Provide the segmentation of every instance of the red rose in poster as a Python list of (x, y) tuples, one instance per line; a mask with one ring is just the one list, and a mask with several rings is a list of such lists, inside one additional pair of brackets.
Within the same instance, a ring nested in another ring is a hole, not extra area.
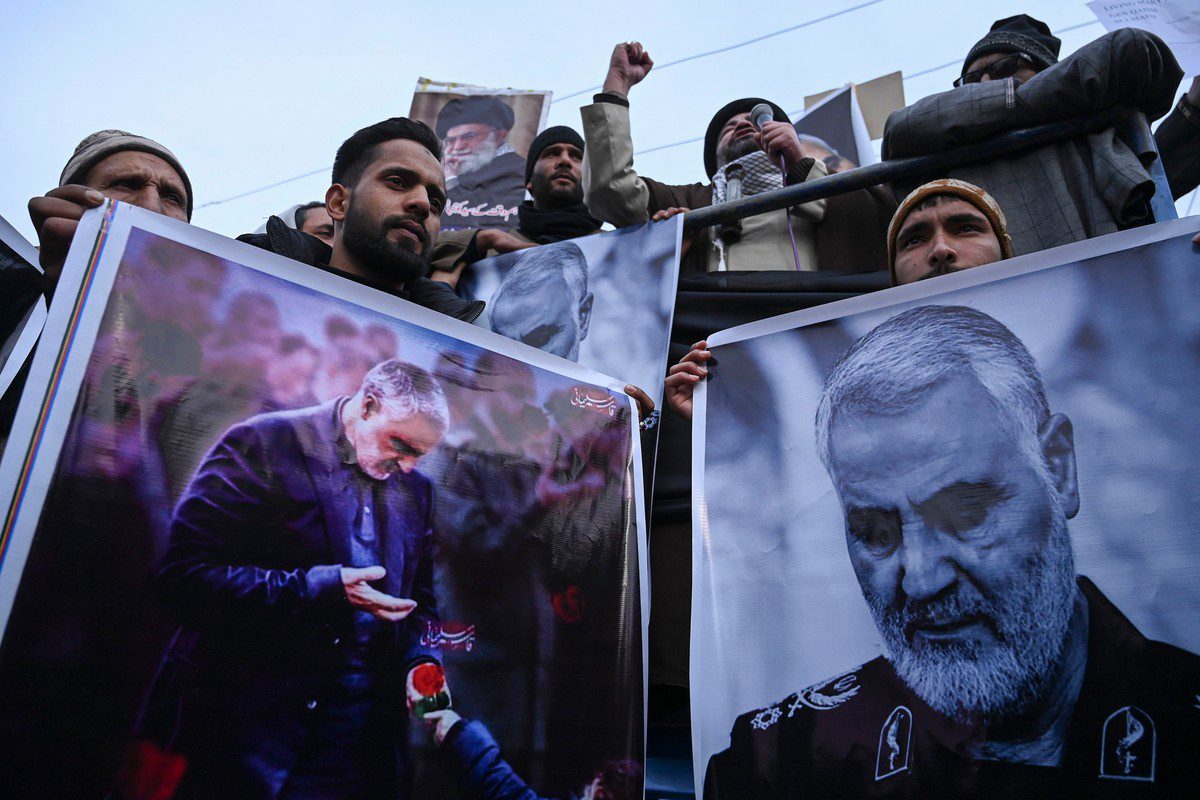
[(579, 622), (583, 617), (586, 604), (583, 592), (578, 586), (572, 585), (560, 592), (555, 592), (552, 597), (552, 606), (557, 617), (564, 622), (571, 623)]
[(445, 686), (445, 677), (443, 669), (438, 665), (431, 663), (424, 663), (413, 669), (413, 685), (417, 692), (426, 697), (433, 697), (443, 690)]

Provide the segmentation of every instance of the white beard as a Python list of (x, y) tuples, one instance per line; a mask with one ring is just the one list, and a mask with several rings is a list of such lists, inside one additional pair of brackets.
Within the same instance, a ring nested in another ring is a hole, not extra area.
[(955, 616), (964, 611), (980, 611), (996, 624), (999, 646), (985, 647), (975, 642), (952, 645), (913, 645), (903, 631), (918, 613), (909, 608), (896, 609), (879, 597), (866, 597), (893, 667), (905, 683), (934, 710), (951, 718), (980, 717), (991, 723), (1020, 717), (1035, 706), (1050, 683), (1064, 647), (1076, 595), (1073, 559), (1065, 516), (1055, 502), (1051, 535), (1025, 579), (1016, 584), (1008, 597), (988, 601), (967, 583), (955, 596), (935, 605), (947, 616)]
[(491, 133), (480, 143), (478, 149), (473, 153), (461, 156), (447, 158), (446, 171), (447, 178), (454, 177), (481, 169), (494, 159), (500, 146), (497, 133)]

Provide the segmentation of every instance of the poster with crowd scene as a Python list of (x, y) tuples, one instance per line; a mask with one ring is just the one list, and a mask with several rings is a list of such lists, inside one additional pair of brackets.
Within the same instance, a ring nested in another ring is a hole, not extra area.
[(408, 116), (431, 126), (442, 145), (448, 204), (442, 214), (442, 230), (488, 228), (514, 229), (519, 225), (517, 209), (526, 196), (525, 165), (529, 146), (546, 123), (552, 96), (550, 91), (489, 88), (470, 84), (438, 82), (419, 77)]
[(333, 275), (127, 205), (109, 202), (80, 223), (0, 470), (4, 494), (0, 550), (0, 796), (16, 798), (469, 798), (496, 779), (552, 798), (605, 790), (611, 798), (641, 797), (643, 761), (644, 535), (636, 413), (620, 382)]
[(696, 780), (705, 800), (848, 797), (1190, 797), (1200, 783), (1200, 546), (1196, 520), (1200, 504), (1200, 248), (1192, 243), (1200, 217), (1153, 225), (727, 330), (708, 338), (716, 364), (697, 397), (693, 447), (695, 551), (691, 683)]
[(5, 395), (24, 366), (36, 342), (46, 318), (46, 306), (41, 294), (41, 272), (36, 249), (4, 219), (0, 216), (0, 395)]
[(459, 294), (488, 303), (483, 321), (494, 332), (643, 388), (660, 408), (678, 277), (683, 215), (673, 219), (520, 250), (479, 261), (464, 270), (459, 282)]

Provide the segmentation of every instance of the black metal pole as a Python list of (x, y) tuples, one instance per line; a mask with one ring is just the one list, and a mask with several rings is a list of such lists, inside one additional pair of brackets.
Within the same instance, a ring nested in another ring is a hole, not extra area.
[(991, 159), (1038, 147), (1052, 142), (1122, 125), (1139, 112), (1115, 107), (1088, 118), (1078, 118), (1010, 132), (999, 137), (935, 154), (885, 161), (735, 201), (686, 212), (684, 219), (684, 230), (692, 231), (718, 224), (726, 224), (742, 218), (799, 205), (815, 200), (900, 180), (938, 174), (962, 165)]

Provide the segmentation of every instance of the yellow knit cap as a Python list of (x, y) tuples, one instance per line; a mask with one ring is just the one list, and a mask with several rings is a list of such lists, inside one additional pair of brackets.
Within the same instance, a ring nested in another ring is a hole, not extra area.
[(898, 207), (889, 225), (888, 234), (888, 267), (893, 287), (898, 283), (895, 270), (896, 240), (900, 229), (912, 209), (922, 201), (934, 195), (948, 195), (964, 200), (977, 208), (989, 221), (1001, 247), (1003, 259), (1011, 258), (1013, 254), (1005, 216), (997, 201), (982, 188), (958, 179), (938, 179), (922, 185), (909, 194)]

